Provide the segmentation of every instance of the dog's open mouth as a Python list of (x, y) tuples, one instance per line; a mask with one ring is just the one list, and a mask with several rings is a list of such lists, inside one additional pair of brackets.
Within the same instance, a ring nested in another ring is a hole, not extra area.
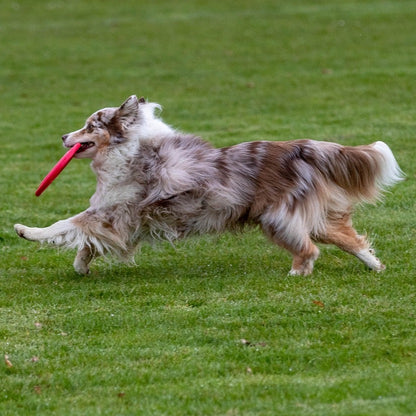
[(81, 143), (81, 147), (79, 149), (76, 153), (80, 153), (94, 146), (94, 143), (92, 142), (83, 142), (85, 143)]

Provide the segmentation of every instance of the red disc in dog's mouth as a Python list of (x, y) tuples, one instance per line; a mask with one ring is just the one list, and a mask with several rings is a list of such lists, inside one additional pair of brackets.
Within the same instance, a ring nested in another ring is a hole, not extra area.
[(79, 144), (81, 144), (81, 145), (79, 149), (78, 149), (76, 153), (80, 153), (94, 146), (94, 143), (92, 142), (84, 142)]
[(67, 165), (78, 151), (82, 148), (82, 143), (77, 143), (67, 151), (51, 170), (45, 177), (40, 184), (38, 188), (35, 193), (36, 196), (40, 196), (43, 192), (53, 181), (62, 171)]

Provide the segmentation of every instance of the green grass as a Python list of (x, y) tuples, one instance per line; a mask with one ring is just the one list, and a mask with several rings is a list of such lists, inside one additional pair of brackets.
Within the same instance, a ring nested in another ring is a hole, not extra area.
[[(408, 0), (282, 1), (278, 0), (206, 1), (39, 1), (19, 0), (2, 4), (0, 12), (0, 335), (0, 415), (24, 415), (263, 415), (395, 416), (416, 414), (415, 260), (416, 252), (415, 178), (416, 2)], [(307, 137), (353, 145), (382, 139), (390, 145), (408, 178), (387, 194), (383, 205), (359, 208), (354, 219), (359, 230), (368, 232), (388, 270), (381, 274), (370, 273), (357, 260), (333, 247), (324, 247), (312, 277), (287, 277), (291, 258), (270, 245), (257, 231), (235, 236), (210, 237), (143, 249), (134, 268), (103, 260), (94, 263), (90, 277), (79, 277), (71, 270), (74, 253), (42, 248), (17, 238), (12, 227), (15, 222), (42, 227), (87, 208), (96, 181), (86, 161), (74, 161), (40, 198), (33, 196), (40, 180), (63, 153), (59, 136), (80, 127), (87, 116), (98, 108), (117, 105), (134, 92), (164, 105), (163, 119), (178, 128), (198, 134), (220, 146), (256, 139), (283, 140)], [(7, 354), (12, 368), (2, 361)]]

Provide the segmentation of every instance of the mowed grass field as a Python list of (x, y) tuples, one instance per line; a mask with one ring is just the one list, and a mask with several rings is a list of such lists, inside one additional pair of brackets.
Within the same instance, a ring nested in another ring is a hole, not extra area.
[[(415, 163), (416, 109), (416, 2), (396, 0), (194, 1), (44, 1), (14, 0), (0, 5), (0, 414), (4, 416), (27, 415), (228, 415), (280, 415), (387, 416), (416, 414), (416, 267)], [(304, 137), (353, 145), (383, 140), (390, 145), (407, 177), (387, 194), (382, 205), (359, 207), (354, 218), (358, 230), (368, 233), (387, 269), (383, 274), (372, 273), (354, 258), (333, 247), (323, 247), (312, 277), (289, 277), (290, 256), (268, 243), (256, 229), (243, 234), (195, 239), (171, 245), (144, 246), (132, 267), (105, 260), (94, 262), (90, 276), (80, 277), (72, 269), (73, 252), (57, 251), (18, 239), (12, 228), (15, 222), (42, 227), (86, 209), (96, 183), (87, 161), (74, 160), (39, 199), (33, 195), (40, 181), (62, 154), (60, 135), (81, 128), (86, 117), (99, 108), (118, 105), (133, 93), (164, 105), (163, 120), (182, 130), (198, 134), (220, 147), (250, 140), (286, 140)]]

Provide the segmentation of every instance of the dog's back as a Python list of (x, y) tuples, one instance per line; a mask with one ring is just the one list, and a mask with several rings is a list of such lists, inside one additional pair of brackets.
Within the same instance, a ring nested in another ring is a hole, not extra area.
[(171, 235), (184, 236), (192, 233), (219, 232), (247, 223), (269, 223), (271, 215), (280, 223), (298, 222), (296, 229), (302, 224), (303, 231), (309, 235), (318, 235), (325, 230), (328, 216), (341, 215), (351, 211), (354, 204), (373, 201), (378, 198), (383, 187), (390, 185), (400, 179), (400, 171), (389, 148), (381, 142), (368, 146), (346, 147), (332, 143), (301, 140), (286, 142), (248, 142), (229, 147), (216, 149), (195, 136), (178, 136), (160, 141), (157, 147), (152, 144), (150, 152), (144, 144), (138, 154), (140, 164), (153, 167), (146, 173), (149, 179), (147, 195), (140, 203), (145, 210), (145, 217), (160, 224), (162, 215), (164, 225), (167, 221), (174, 229), (177, 222), (181, 226)]

